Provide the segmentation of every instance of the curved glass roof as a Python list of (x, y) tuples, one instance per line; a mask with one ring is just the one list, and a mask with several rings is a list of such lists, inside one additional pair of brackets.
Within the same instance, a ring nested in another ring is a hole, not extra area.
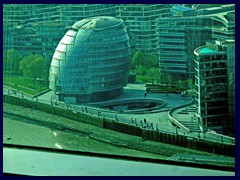
[(113, 17), (103, 16), (98, 16), (100, 17), (95, 17), (84, 19), (75, 23), (72, 27), (72, 28), (79, 29), (92, 29), (97, 28), (95, 29), (108, 28), (113, 27), (121, 24), (122, 20)]

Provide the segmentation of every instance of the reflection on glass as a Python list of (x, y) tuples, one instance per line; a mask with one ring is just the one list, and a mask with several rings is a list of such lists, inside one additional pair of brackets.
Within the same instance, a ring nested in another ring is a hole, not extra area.
[(3, 4), (3, 71), (4, 117), (3, 140), (4, 144), (15, 144), (62, 149), (151, 158), (156, 159), (166, 159), (172, 161), (184, 161), (203, 164), (213, 164), (219, 166), (235, 166), (235, 5), (229, 4), (93, 4), (76, 4), (72, 5), (56, 4)]

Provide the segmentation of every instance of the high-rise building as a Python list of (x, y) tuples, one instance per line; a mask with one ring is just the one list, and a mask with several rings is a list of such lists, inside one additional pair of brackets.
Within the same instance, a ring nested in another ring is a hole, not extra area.
[(235, 43), (229, 43), (232, 42), (228, 40), (229, 44), (227, 46), (227, 58), (228, 56), (227, 65), (228, 85), (228, 112), (229, 114), (228, 119), (229, 119), (228, 128), (230, 132), (231, 133), (235, 133)]
[(157, 56), (158, 50), (158, 38), (156, 28), (156, 19), (162, 17), (168, 17), (170, 14), (170, 9), (171, 5), (169, 4), (122, 4), (118, 6), (117, 15), (119, 18), (123, 19), (125, 24), (126, 24), (129, 36), (130, 37), (131, 51), (133, 53), (137, 50), (141, 50), (143, 53), (148, 54), (156, 54)]
[(158, 24), (159, 42), (159, 50), (160, 72), (167, 73), (174, 77), (183, 79), (192, 78), (194, 77), (194, 57), (193, 53), (194, 49), (204, 44), (206, 40), (213, 39), (235, 39), (235, 5), (220, 5), (222, 6), (209, 8), (199, 9), (195, 11), (191, 11), (185, 7), (183, 8), (173, 6), (173, 17), (164, 18), (160, 18), (157, 20)]
[(110, 16), (115, 17), (116, 15), (116, 4), (61, 4), (59, 5), (59, 9), (61, 24), (62, 22), (65, 27), (71, 27), (74, 22), (90, 17), (99, 16)]
[(56, 5), (46, 4), (3, 4), (3, 34), (4, 32), (3, 41), (3, 50), (14, 49), (19, 51), (23, 55), (27, 55), (30, 53), (40, 54), (44, 56), (49, 59), (52, 55), (54, 48), (61, 37), (64, 33), (64, 29), (59, 23), (59, 17), (58, 8)]
[(69, 29), (58, 45), (52, 59), (49, 77), (49, 86), (58, 96), (60, 101), (63, 101), (71, 103), (79, 103), (101, 101), (116, 97), (123, 93), (123, 88), (127, 83), (128, 68), (130, 64), (129, 38), (125, 27), (121, 19), (110, 17), (101, 16), (99, 17), (88, 18), (77, 22)]
[(49, 62), (53, 54), (55, 48), (62, 37), (66, 32), (68, 28), (75, 22), (88, 17), (103, 15), (115, 16), (116, 11), (115, 5), (107, 4), (40, 4), (4, 4), (3, 9), (3, 31), (4, 35), (3, 42), (3, 46), (4, 50), (11, 49), (19, 50), (22, 55), (28, 55), (29, 53), (33, 53), (43, 55)]
[(199, 17), (192, 16), (188, 17), (181, 17), (159, 18), (157, 21), (158, 25), (159, 39), (159, 64), (161, 73), (167, 73), (176, 78), (181, 79), (194, 78), (194, 54), (192, 53), (196, 48), (205, 43), (207, 39), (211, 39), (211, 34), (212, 22), (210, 18), (204, 17)]
[(235, 4), (203, 5), (177, 5), (162, 4), (3, 4), (3, 50), (15, 49), (21, 52), (22, 56), (30, 53), (41, 54), (50, 62), (54, 50), (61, 38), (73, 23), (85, 18), (97, 16), (107, 16), (118, 17), (124, 20), (130, 40), (131, 50), (131, 54), (134, 54), (136, 50), (141, 50), (146, 54), (154, 54), (159, 57), (160, 71), (182, 79), (193, 78), (194, 72), (193, 50), (203, 44), (209, 39), (234, 39), (235, 35)]
[(194, 51), (195, 57), (195, 80), (197, 95), (196, 99), (197, 111), (197, 115), (199, 122), (200, 127), (202, 131), (207, 131), (205, 130), (209, 128), (218, 132), (222, 133), (226, 133), (234, 129), (235, 97), (235, 82), (234, 78), (235, 74), (235, 67), (234, 63), (235, 57), (235, 51), (234, 53), (235, 45), (234, 40), (227, 40), (223, 41), (219, 40), (213, 41), (208, 41), (205, 46), (201, 46)]
[(232, 11), (225, 12), (218, 14), (215, 15), (211, 17), (213, 21), (212, 28), (212, 38), (215, 39), (225, 40), (226, 39), (234, 39), (235, 37), (235, 10), (230, 10)]

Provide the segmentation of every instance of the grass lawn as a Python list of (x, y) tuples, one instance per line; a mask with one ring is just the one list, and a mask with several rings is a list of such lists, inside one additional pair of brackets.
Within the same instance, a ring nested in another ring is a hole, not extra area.
[(148, 81), (148, 80), (147, 76), (137, 75), (136, 76), (136, 81), (138, 82), (147, 83)]
[(48, 85), (38, 81), (35, 83), (33, 79), (28, 78), (21, 76), (3, 76), (3, 81), (4, 85), (8, 86), (9, 87), (14, 88), (29, 94), (33, 95), (37, 94), (42, 91), (48, 89)]

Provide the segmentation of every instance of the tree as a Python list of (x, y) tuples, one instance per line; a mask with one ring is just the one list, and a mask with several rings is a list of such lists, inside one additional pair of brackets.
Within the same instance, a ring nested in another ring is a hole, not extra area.
[(139, 75), (143, 76), (147, 74), (147, 72), (146, 67), (145, 69), (142, 65), (138, 65), (137, 67), (136, 65), (136, 74)]
[(139, 50), (133, 55), (132, 60), (131, 69), (136, 69), (136, 67), (140, 65), (144, 67), (145, 67), (146, 63), (146, 59), (144, 53), (140, 50)]
[(159, 83), (160, 77), (160, 72), (158, 68), (150, 68), (147, 73), (148, 78), (151, 82), (153, 85), (155, 81), (156, 82)]
[(194, 87), (193, 84), (193, 80), (191, 78), (187, 80), (188, 88), (191, 89)]
[(19, 72), (19, 66), (20, 62), (22, 59), (23, 58), (19, 52), (13, 49), (9, 49), (11, 50), (4, 51), (3, 56), (3, 70), (6, 72), (8, 72), (12, 74), (18, 74)]
[(145, 56), (146, 62), (146, 66), (144, 67), (149, 68), (159, 68), (159, 62), (157, 56), (156, 56), (152, 54), (149, 54)]
[(141, 50), (139, 50), (133, 55), (132, 62), (130, 69), (132, 70), (136, 69), (136, 67), (140, 65), (147, 69), (152, 68), (158, 68), (159, 66), (159, 62), (157, 56), (153, 55), (154, 54), (149, 54), (145, 55)]
[(47, 68), (46, 61), (43, 56), (37, 55), (28, 55), (30, 56), (26, 56), (20, 63), (20, 69), (25, 77), (33, 78), (36, 83), (37, 78), (44, 79), (48, 78), (47, 77)]
[(192, 79), (190, 78), (188, 79), (187, 79), (183, 81), (182, 82), (183, 87), (185, 87), (185, 90), (194, 88), (194, 84)]
[[(159, 64), (157, 56), (156, 56), (153, 54), (149, 54), (145, 55), (141, 50), (139, 50), (133, 55), (130, 70), (136, 71), (134, 72), (138, 75), (137, 78), (138, 80), (142, 82), (147, 82), (150, 80), (151, 80), (153, 84), (156, 81), (160, 82), (159, 81)], [(145, 77), (143, 76), (148, 75)]]

